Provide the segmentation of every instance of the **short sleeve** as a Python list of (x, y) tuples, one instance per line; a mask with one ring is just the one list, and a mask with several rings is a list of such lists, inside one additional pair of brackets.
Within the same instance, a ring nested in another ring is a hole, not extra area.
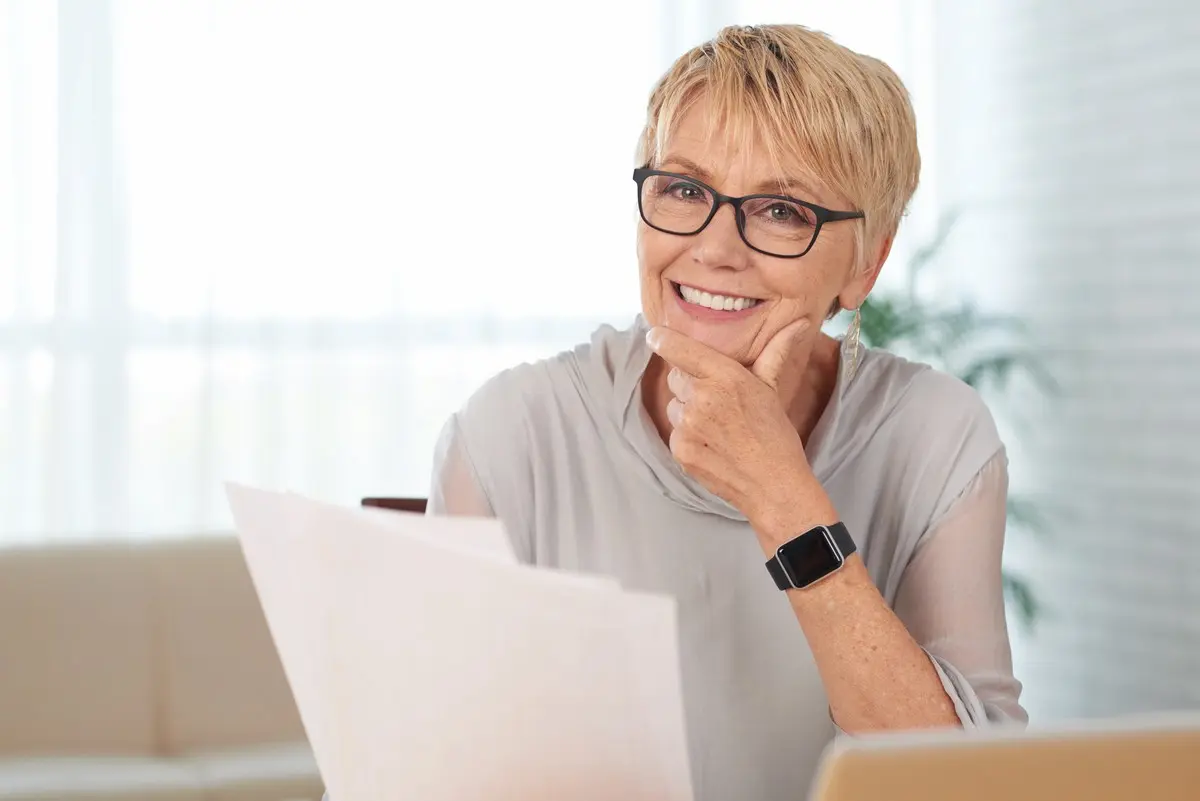
[(1019, 702), (1021, 686), (1014, 676), (1005, 610), (1001, 566), (1005, 530), (1008, 480), (1006, 455), (1002, 449), (985, 464), (959, 497), (933, 525), (905, 569), (893, 609), (919, 645), (929, 654), (964, 726), (977, 726), (992, 723), (1026, 723), (1027, 715)]
[(445, 424), (436, 443), (427, 510), (428, 514), (454, 516), (480, 516), (498, 519), (504, 525), (519, 561), (528, 564), (534, 563), (533, 530), (533, 478), (536, 435), (531, 420), (531, 403), (542, 388), (536, 382), (537, 372), (528, 366), (506, 370), (484, 383)]
[(444, 426), (435, 447), (433, 470), (428, 502), (427, 513), (433, 515), (491, 517), (495, 516), (492, 505), (482, 487), (466, 448), (457, 415), (450, 418)]

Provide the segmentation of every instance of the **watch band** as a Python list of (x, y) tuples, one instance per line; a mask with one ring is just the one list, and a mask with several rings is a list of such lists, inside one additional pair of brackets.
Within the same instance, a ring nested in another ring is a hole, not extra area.
[[(802, 534), (780, 547), (777, 552), (766, 564), (767, 569), (779, 590), (803, 589), (839, 569), (848, 557), (856, 551), (856, 546), (846, 526), (841, 521), (827, 526), (818, 526)], [(801, 544), (823, 546), (810, 541), (816, 538), (831, 543), (836, 550), (837, 554), (830, 554), (831, 558), (836, 558), (836, 563), (813, 575), (795, 576), (790, 574), (783, 560), (786, 556), (790, 546)]]

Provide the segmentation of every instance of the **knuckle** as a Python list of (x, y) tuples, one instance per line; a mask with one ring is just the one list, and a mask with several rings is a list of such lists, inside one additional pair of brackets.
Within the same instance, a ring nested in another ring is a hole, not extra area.
[(697, 404), (694, 401), (684, 405), (682, 416), (682, 422), (685, 427), (692, 430), (697, 430), (703, 428), (707, 410), (704, 408), (703, 404)]
[(694, 405), (697, 410), (707, 415), (712, 414), (719, 410), (722, 404), (722, 397), (719, 391), (711, 388), (706, 388), (695, 393), (689, 405)]

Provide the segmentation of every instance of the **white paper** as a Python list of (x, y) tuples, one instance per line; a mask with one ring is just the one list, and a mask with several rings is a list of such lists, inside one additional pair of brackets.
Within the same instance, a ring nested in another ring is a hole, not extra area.
[(518, 565), (518, 560), (508, 537), (499, 521), (493, 519), (429, 517), (420, 514), (372, 507), (358, 507), (355, 512), (403, 534), (415, 537), (432, 537), (435, 543), (446, 546), (468, 548), (479, 554), (488, 554), (510, 565)]
[[(496, 550), (495, 529), (476, 521), (365, 514), (288, 495), (228, 485), (228, 495), (246, 558), (319, 766), (333, 801), (615, 801), (686, 801), (692, 797), (684, 731), (674, 603), (670, 599), (620, 590), (612, 582), (520, 566)], [(448, 545), (457, 531), (474, 531), (472, 545)]]
[[(355, 507), (352, 512), (406, 536), (419, 538), (444, 549), (467, 550), (479, 556), (489, 556), (515, 567), (519, 562), (508, 535), (499, 521), (491, 518), (435, 516), (376, 507)], [(556, 580), (580, 584), (597, 584), (616, 588), (620, 585), (611, 577), (595, 575), (583, 575), (557, 571), (544, 571), (557, 579), (545, 578), (541, 580)], [(319, 502), (290, 492), (288, 497), (293, 498), (297, 509), (323, 508), (341, 514), (352, 510)]]

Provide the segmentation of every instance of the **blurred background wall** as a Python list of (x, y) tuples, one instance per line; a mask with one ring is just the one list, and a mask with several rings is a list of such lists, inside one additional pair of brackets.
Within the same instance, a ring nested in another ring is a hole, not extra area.
[(1015, 491), (1035, 494), (1047, 518), (1039, 536), (1010, 534), (1008, 562), (1027, 574), (1043, 611), (1033, 637), (1018, 634), (1017, 659), (1031, 709), (1044, 716), (1081, 716), (1200, 706), (1200, 334), (1200, 50), (1200, 5), (1179, 0), (974, 1), (936, 3), (936, 189), (940, 206), (962, 208), (961, 226), (950, 240), (932, 285), (943, 293), (971, 292), (982, 304), (1022, 315), (1059, 390), (1051, 399), (1018, 390), (994, 403), (1007, 422)]
[[(1027, 346), (1058, 385), (1051, 395), (1019, 380), (986, 395), (1006, 431), (1015, 490), (1041, 522), (1014, 521), (1006, 560), (1037, 600), (1034, 626), (1013, 622), (1017, 667), (1034, 720), (1200, 705), (1200, 418), (1194, 398), (1200, 389), (1200, 8), (1183, 0), (971, 0), (628, 0), (600, 3), (409, 4), (208, 0), (0, 0), (0, 546), (114, 537), (152, 538), (229, 526), (220, 483), (229, 478), (352, 503), (365, 494), (424, 494), (437, 429), (475, 386), (501, 368), (572, 346), (601, 322), (626, 323), (637, 311), (632, 160), (648, 89), (673, 58), (728, 23), (803, 22), (893, 65), (910, 87), (920, 121), (925, 177), (879, 289), (939, 304), (971, 303), (1026, 323)], [(953, 213), (958, 221), (918, 278), (910, 267)]]

